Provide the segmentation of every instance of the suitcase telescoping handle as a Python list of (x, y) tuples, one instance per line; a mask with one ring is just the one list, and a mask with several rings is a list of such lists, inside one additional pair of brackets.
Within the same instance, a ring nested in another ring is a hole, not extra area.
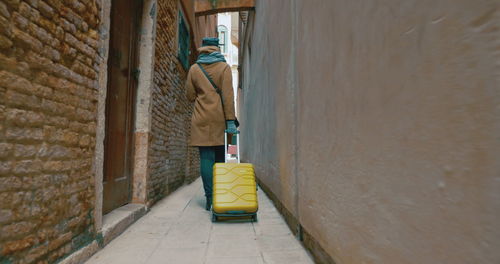
[[(237, 140), (236, 144), (237, 148), (237, 163), (240, 163), (240, 141), (239, 143), (240, 135), (239, 137), (240, 133), (239, 130), (237, 134), (230, 134), (232, 135), (236, 135), (236, 140)], [(228, 133), (226, 131), (224, 135), (224, 139), (225, 159), (225, 163), (227, 163), (228, 146), (227, 137)]]

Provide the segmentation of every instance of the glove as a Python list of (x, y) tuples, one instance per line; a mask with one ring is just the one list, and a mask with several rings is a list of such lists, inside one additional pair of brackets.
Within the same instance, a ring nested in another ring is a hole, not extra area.
[(235, 122), (234, 120), (228, 120), (227, 119), (226, 124), (227, 129), (225, 131), (226, 133), (235, 134), (239, 134), (239, 132), (236, 127)]

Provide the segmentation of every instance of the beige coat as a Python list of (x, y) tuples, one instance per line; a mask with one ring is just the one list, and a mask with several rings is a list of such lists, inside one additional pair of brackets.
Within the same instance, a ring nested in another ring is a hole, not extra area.
[[(186, 85), (186, 94), (189, 101), (194, 102), (194, 108), (191, 123), (191, 131), (190, 146), (213, 146), (224, 145), (224, 130), (226, 129), (220, 96), (216, 91), (197, 64), (193, 64), (188, 73)], [(218, 87), (222, 90), (226, 120), (235, 120), (234, 99), (234, 95), (232, 83), (232, 75), (230, 66), (224, 62), (218, 62), (211, 64), (202, 64), (204, 68)], [(209, 53), (220, 50), (214, 46), (207, 46), (199, 49), (200, 53), (206, 52)]]

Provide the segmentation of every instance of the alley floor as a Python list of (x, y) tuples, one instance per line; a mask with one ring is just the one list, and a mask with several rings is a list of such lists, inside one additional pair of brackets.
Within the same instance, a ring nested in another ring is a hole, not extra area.
[(92, 257), (86, 264), (110, 264), (115, 263), (124, 264), (128, 263), (139, 264), (143, 263), (152, 264), (240, 264), (302, 264), (313, 263), (312, 259), (300, 243), (296, 240), (283, 219), (267, 196), (259, 189), (259, 205), (258, 222), (240, 221), (211, 223), (211, 213), (204, 210), (204, 199), (201, 180), (199, 179), (193, 183), (181, 188), (152, 207), (151, 211), (131, 226), (121, 235)]

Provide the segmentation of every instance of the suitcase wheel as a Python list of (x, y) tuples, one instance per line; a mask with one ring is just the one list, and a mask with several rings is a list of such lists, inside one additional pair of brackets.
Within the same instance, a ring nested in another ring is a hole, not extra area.
[(217, 216), (214, 214), (212, 214), (212, 222), (216, 222), (217, 220)]
[(251, 219), (252, 219), (252, 222), (257, 222), (258, 221), (257, 214), (253, 215)]

